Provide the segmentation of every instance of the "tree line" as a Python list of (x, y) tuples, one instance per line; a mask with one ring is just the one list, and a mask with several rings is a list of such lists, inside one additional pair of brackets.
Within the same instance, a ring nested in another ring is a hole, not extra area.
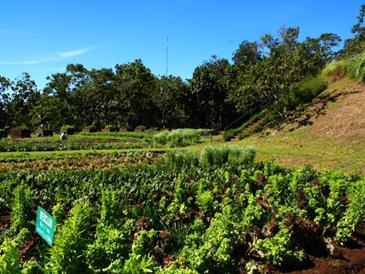
[(191, 127), (224, 129), (239, 117), (248, 118), (266, 109), (279, 119), (285, 119), (289, 111), (304, 99), (300, 94), (300, 84), (316, 77), (326, 64), (336, 58), (345, 58), (363, 52), (365, 43), (365, 29), (363, 25), (365, 5), (362, 5), (357, 21), (353, 28), (354, 37), (345, 41), (343, 48), (339, 50), (341, 39), (337, 34), (325, 33), (318, 37), (299, 40), (299, 28), (281, 28), (277, 35), (266, 34), (258, 41), (242, 41), (232, 56), (232, 61), (214, 56), (196, 68), (191, 79), (185, 80), (175, 76), (156, 76), (139, 60), (124, 64), (117, 64), (115, 68), (89, 69), (80, 64), (69, 64), (64, 73), (55, 73), (48, 77), (46, 86), (40, 91), (29, 73), (23, 73), (21, 78), (13, 80), (0, 76), (0, 128), (9, 127), (45, 128), (56, 129), (66, 125), (78, 127), (92, 126), (100, 128), (110, 125), (131, 128), (138, 126), (165, 128)]

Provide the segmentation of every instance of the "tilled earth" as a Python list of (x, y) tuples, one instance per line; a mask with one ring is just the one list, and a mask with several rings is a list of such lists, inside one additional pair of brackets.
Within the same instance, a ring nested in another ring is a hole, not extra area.
[(68, 169), (86, 170), (95, 169), (116, 169), (121, 168), (127, 165), (130, 165), (142, 163), (152, 164), (157, 157), (133, 157), (125, 156), (121, 157), (107, 156), (102, 156), (98, 155), (96, 156), (73, 159), (42, 160), (29, 161), (21, 162), (0, 162), (0, 171), (54, 171)]

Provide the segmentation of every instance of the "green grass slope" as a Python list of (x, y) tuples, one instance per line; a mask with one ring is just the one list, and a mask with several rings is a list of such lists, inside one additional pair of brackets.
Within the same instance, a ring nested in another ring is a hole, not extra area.
[(295, 112), (290, 121), (279, 130), (267, 130), (258, 134), (255, 134), (241, 141), (233, 141), (241, 146), (254, 146), (257, 150), (257, 156), (259, 160), (267, 160), (274, 159), (283, 164), (291, 166), (302, 166), (308, 164), (320, 169), (338, 169), (347, 171), (351, 173), (365, 173), (365, 84), (345, 76), (340, 79), (335, 79), (322, 94), (318, 96), (310, 103)]

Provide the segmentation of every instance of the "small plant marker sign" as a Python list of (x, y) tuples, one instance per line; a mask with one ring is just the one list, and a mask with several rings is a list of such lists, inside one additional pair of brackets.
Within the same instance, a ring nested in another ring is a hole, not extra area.
[(42, 208), (38, 206), (37, 216), (36, 223), (36, 231), (48, 244), (48, 245), (52, 246), (55, 229), (55, 219)]

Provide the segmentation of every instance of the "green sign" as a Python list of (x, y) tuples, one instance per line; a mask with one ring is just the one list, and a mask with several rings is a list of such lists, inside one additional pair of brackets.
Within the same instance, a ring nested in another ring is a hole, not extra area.
[(55, 219), (42, 208), (38, 207), (37, 217), (36, 222), (36, 232), (51, 246), (52, 246), (55, 229)]

